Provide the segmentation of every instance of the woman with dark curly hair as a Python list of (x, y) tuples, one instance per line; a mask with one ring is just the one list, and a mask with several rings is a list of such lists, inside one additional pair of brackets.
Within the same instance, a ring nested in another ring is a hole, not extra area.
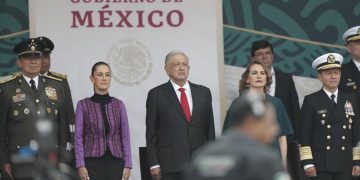
[[(284, 167), (286, 167), (287, 147), (286, 136), (293, 134), (293, 130), (288, 116), (286, 112), (285, 108), (281, 100), (268, 94), (267, 93), (272, 82), (271, 76), (261, 62), (257, 61), (252, 61), (247, 67), (241, 78), (239, 88), (239, 95), (260, 95), (262, 96), (272, 103), (276, 110), (277, 116), (277, 121), (280, 128), (280, 132), (277, 139), (273, 144), (273, 146), (277, 152), (279, 152)], [(228, 129), (231, 128), (231, 124), (232, 120), (226, 117), (223, 128), (223, 132)]]

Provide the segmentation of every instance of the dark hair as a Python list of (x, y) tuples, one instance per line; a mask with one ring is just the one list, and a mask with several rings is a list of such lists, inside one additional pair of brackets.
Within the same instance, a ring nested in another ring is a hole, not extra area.
[(273, 47), (271, 43), (266, 40), (261, 40), (253, 42), (251, 49), (251, 57), (254, 57), (255, 56), (255, 52), (260, 49), (268, 48), (268, 47), (270, 48), (272, 53), (273, 53)]
[(107, 62), (100, 61), (96, 63), (92, 66), (91, 73), (92, 77), (93, 76), (95, 71), (96, 71), (96, 68), (101, 65), (104, 65), (109, 67), (110, 70), (110, 68), (109, 64), (105, 63)]
[(266, 83), (264, 87), (264, 92), (267, 93), (272, 82), (272, 78), (271, 76), (265, 67), (261, 62), (254, 60), (249, 63), (245, 71), (242, 75), (242, 77), (240, 81), (239, 82), (239, 94), (242, 95), (247, 90), (247, 86), (249, 86), (249, 84), (247, 82), (248, 77), (250, 72), (250, 68), (254, 65), (257, 64), (261, 66), (265, 72), (266, 76)]

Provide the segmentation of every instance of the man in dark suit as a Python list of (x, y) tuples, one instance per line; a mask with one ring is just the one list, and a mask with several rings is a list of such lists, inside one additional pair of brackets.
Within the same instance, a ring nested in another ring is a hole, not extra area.
[(357, 99), (357, 102), (360, 103), (360, 49), (360, 26), (356, 26), (351, 28), (344, 33), (343, 38), (346, 43), (346, 47), (348, 52), (351, 54), (352, 60), (348, 63), (343, 65), (341, 71), (341, 78), (339, 86), (339, 89), (349, 92), (353, 94), (354, 94)]
[(288, 162), (289, 171), (291, 175), (294, 180), (298, 180), (300, 173), (300, 168), (298, 152), (298, 139), (299, 125), (298, 127), (299, 120), (299, 116), (300, 108), (298, 95), (295, 86), (292, 75), (278, 70), (274, 70), (273, 65), (274, 58), (274, 54), (273, 47), (271, 43), (265, 40), (260, 40), (253, 43), (251, 49), (251, 56), (252, 60), (257, 60), (263, 63), (267, 69), (268, 72), (271, 72), (272, 78), (272, 83), (270, 87), (269, 94), (273, 96), (278, 97), (283, 103), (286, 109), (288, 115), (292, 124), (294, 131), (294, 135), (287, 136), (288, 152), (287, 156)]
[(323, 88), (316, 92), (305, 97), (301, 111), (300, 152), (301, 163), (303, 166), (307, 175), (317, 180), (349, 180), (360, 175), (360, 148), (358, 145), (360, 138), (360, 121), (357, 109), (357, 101), (353, 95), (344, 91), (338, 89), (341, 74), (340, 69), (343, 58), (340, 54), (334, 53), (328, 53), (319, 57), (313, 62), (312, 67), (318, 71), (318, 79), (323, 83)]
[(284, 170), (278, 157), (268, 145), (272, 143), (279, 131), (279, 127), (276, 120), (276, 114), (271, 103), (264, 101), (262, 97), (251, 96), (240, 96), (233, 101), (228, 111), (228, 117), (232, 123), (229, 131), (220, 139), (208, 145), (197, 152), (191, 164), (187, 169), (184, 180), (273, 180), (280, 179), (285, 180), (291, 179)]
[[(13, 179), (32, 180), (39, 169), (46, 169), (57, 163), (56, 157), (50, 155), (58, 154), (58, 160), (62, 162), (66, 161), (65, 157), (67, 141), (69, 141), (69, 131), (64, 100), (64, 91), (61, 83), (61, 79), (45, 76), (40, 76), (40, 72), (43, 47), (40, 41), (32, 38), (21, 42), (14, 47), (14, 51), (19, 57), (17, 63), (22, 71), (13, 75), (13, 77), (1, 82), (0, 89), (0, 126), (2, 129), (0, 132), (0, 162), (3, 172), (3, 174)], [(47, 159), (48, 155), (50, 157), (47, 161), (37, 161)]]
[(146, 139), (148, 158), (148, 162), (151, 174), (154, 179), (175, 180), (180, 179), (181, 173), (189, 162), (194, 151), (208, 142), (215, 139), (215, 135), (211, 93), (209, 89), (203, 86), (191, 83), (187, 80), (190, 68), (188, 58), (183, 52), (173, 51), (166, 56), (165, 63), (165, 69), (170, 78), (168, 82), (154, 88), (149, 91), (146, 104)]

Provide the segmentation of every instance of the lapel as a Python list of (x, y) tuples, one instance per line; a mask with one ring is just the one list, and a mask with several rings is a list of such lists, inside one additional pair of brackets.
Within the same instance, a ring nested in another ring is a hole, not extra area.
[(286, 83), (288, 82), (285, 82), (283, 77), (284, 77), (282, 73), (280, 71), (276, 70), (274, 70), (275, 80), (275, 91), (274, 96), (276, 97), (280, 97), (282, 96), (284, 91), (283, 90), (284, 88), (288, 88), (283, 85), (285, 85), (284, 82)]
[(180, 102), (172, 85), (170, 81), (167, 82), (169, 83), (166, 83), (165, 87), (166, 95), (175, 108), (182, 117), (182, 119), (186, 122), (187, 122), (186, 117), (182, 109)]
[(43, 76), (39, 76), (39, 80), (38, 85), (37, 94), (38, 98), (43, 92), (44, 94), (44, 90), (47, 83), (44, 77)]
[(349, 77), (354, 78), (353, 81), (356, 82), (360, 82), (360, 73), (359, 69), (358, 69), (353, 61), (352, 59), (350, 63), (351, 70), (349, 71), (351, 74), (351, 76)]
[(338, 91), (338, 94), (337, 105), (334, 112), (334, 120), (333, 122), (341, 121), (342, 120), (341, 116), (344, 115), (344, 108), (345, 102), (346, 100), (341, 92), (342, 91)]
[[(329, 97), (328, 96), (322, 88), (319, 93), (320, 93), (320, 101), (323, 106), (322, 105), (321, 110), (324, 109), (328, 110), (327, 111), (326, 116), (326, 124), (330, 124), (334, 123), (334, 122), (336, 118), (334, 116), (335, 110), (334, 112), (335, 108), (332, 104), (333, 103)], [(339, 98), (338, 99), (339, 101)]]
[(199, 113), (198, 112), (200, 105), (200, 96), (201, 92), (199, 92), (199, 90), (195, 85), (190, 82), (189, 81), (190, 86), (192, 99), (193, 105), (192, 113), (191, 118), (190, 124), (191, 123), (193, 123), (196, 119), (196, 117)]

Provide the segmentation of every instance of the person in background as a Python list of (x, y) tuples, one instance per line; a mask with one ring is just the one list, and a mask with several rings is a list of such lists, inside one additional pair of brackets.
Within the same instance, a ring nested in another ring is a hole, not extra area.
[(67, 147), (67, 149), (72, 150), (73, 150), (74, 140), (74, 131), (75, 129), (74, 124), (75, 115), (71, 92), (66, 75), (62, 74), (52, 71), (50, 71), (51, 63), (51, 54), (54, 49), (54, 44), (49, 38), (42, 36), (35, 38), (38, 40), (42, 43), (44, 47), (43, 54), (43, 58), (41, 68), (41, 72), (40, 70), (41, 75), (46, 76), (54, 77), (62, 80), (63, 90), (64, 88), (65, 94), (65, 99), (67, 111), (68, 112), (67, 117), (69, 123), (69, 127), (71, 135), (71, 139)]
[(327, 53), (314, 60), (312, 66), (318, 73), (318, 78), (321, 82), (323, 86), (320, 90), (309, 95), (305, 96), (301, 110), (300, 153), (301, 163), (305, 170), (307, 176), (317, 180), (349, 180), (360, 175), (360, 148), (358, 145), (360, 138), (360, 122), (357, 104), (355, 97), (351, 94), (338, 89), (341, 73), (341, 65), (343, 61), (343, 57), (339, 54), (335, 53)]
[(245, 95), (237, 98), (232, 102), (227, 114), (228, 118), (233, 120), (226, 134), (218, 140), (208, 145), (197, 152), (190, 166), (188, 167), (183, 180), (197, 179), (195, 180), (233, 180), (237, 179), (246, 180), (290, 180), (290, 178), (283, 168), (279, 160), (274, 152), (268, 145), (274, 141), (278, 133), (279, 127), (276, 118), (275, 110), (272, 103), (260, 96), (254, 95), (249, 96)]
[(346, 46), (347, 50), (350, 54), (352, 59), (349, 63), (342, 65), (341, 70), (341, 77), (339, 87), (339, 89), (353, 94), (356, 98), (358, 103), (360, 103), (360, 49), (360, 26), (356, 26), (349, 29), (344, 33), (343, 38), (346, 43)]
[[(270, 86), (271, 82), (271, 77), (268, 73), (267, 70), (261, 62), (257, 61), (251, 61), (247, 67), (241, 78), (240, 83), (239, 91), (240, 95), (256, 96), (260, 96), (266, 99), (272, 103), (275, 109), (277, 116), (276, 118), (280, 128), (279, 134), (277, 134), (276, 139), (273, 143), (273, 147), (276, 152), (278, 152), (280, 158), (285, 169), (286, 168), (287, 156), (287, 145), (286, 136), (293, 134), (293, 130), (289, 119), (284, 106), (282, 102), (278, 98), (268, 95), (267, 92)], [(227, 114), (224, 124), (223, 129), (223, 133), (230, 128), (233, 121)]]
[(94, 95), (78, 101), (76, 109), (76, 115), (75, 122), (76, 126), (75, 133), (75, 150), (76, 166), (81, 180), (120, 180), (118, 179), (128, 180), (132, 166), (130, 138), (129, 128), (127, 115), (124, 102), (116, 98), (109, 95), (109, 89), (111, 82), (111, 70), (109, 65), (104, 62), (98, 62), (93, 65), (91, 72), (90, 79), (93, 84), (94, 91)]
[(188, 56), (180, 51), (172, 51), (166, 55), (165, 62), (165, 69), (170, 79), (168, 82), (154, 88), (149, 91), (146, 103), (146, 140), (149, 166), (152, 177), (157, 180), (177, 180), (181, 179), (181, 175), (190, 161), (192, 154), (202, 146), (207, 143), (215, 139), (215, 135), (211, 93), (209, 89), (203, 86), (192, 83), (188, 81), (188, 77), (190, 68)]

